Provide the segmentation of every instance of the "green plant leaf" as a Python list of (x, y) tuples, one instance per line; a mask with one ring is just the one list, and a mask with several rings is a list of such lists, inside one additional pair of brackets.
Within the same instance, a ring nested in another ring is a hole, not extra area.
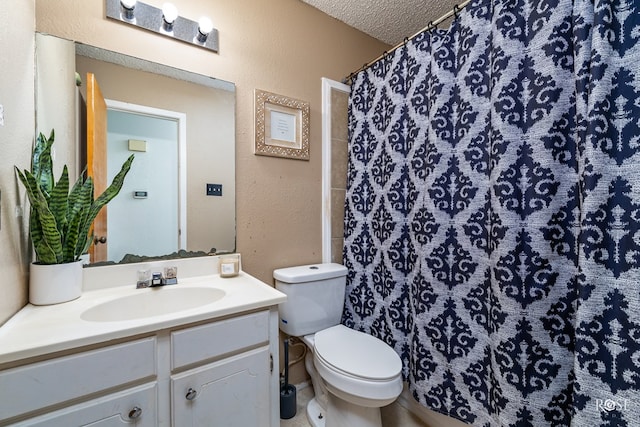
[(65, 235), (65, 243), (63, 249), (63, 254), (64, 262), (71, 262), (77, 260), (79, 256), (83, 253), (77, 250), (79, 243), (85, 244), (80, 233), (80, 225), (83, 218), (86, 217), (87, 206), (75, 210), (71, 217), (70, 217)]
[(51, 195), (49, 201), (49, 206), (56, 220), (57, 228), (59, 230), (64, 230), (67, 224), (68, 205), (69, 183), (68, 170), (65, 164), (61, 177), (51, 191)]
[(33, 244), (34, 251), (36, 252), (36, 261), (47, 263), (56, 263), (52, 261), (57, 259), (56, 254), (46, 243), (40, 222), (37, 210), (33, 209), (32, 208), (29, 221), (30, 223), (30, 234)]
[(41, 230), (42, 238), (38, 241), (34, 241), (34, 247), (38, 261), (46, 264), (50, 264), (62, 262), (62, 238), (59, 230), (57, 229), (55, 217), (49, 208), (47, 199), (45, 197), (36, 178), (30, 172), (26, 170), (22, 173), (16, 168), (19, 178), (27, 190), (27, 195), (31, 204), (33, 209), (37, 211), (37, 218)]
[(74, 210), (73, 215), (77, 214), (79, 219), (78, 222), (78, 236), (76, 240), (74, 248), (76, 257), (78, 257), (87, 251), (88, 249), (86, 240), (90, 230), (92, 220), (89, 220), (90, 208), (93, 201), (94, 188), (92, 179), (90, 177), (79, 186), (77, 191), (73, 198), (74, 202)]
[[(92, 203), (88, 218), (87, 235), (94, 220), (102, 208), (118, 194), (122, 187), (125, 178), (130, 169), (135, 156), (132, 154), (124, 163), (118, 173), (113, 179), (111, 185)], [(87, 181), (91, 179), (90, 177)]]
[(51, 152), (55, 137), (54, 129), (52, 130), (49, 138), (47, 139), (44, 134), (40, 133), (35, 144), (32, 155), (32, 173), (36, 178), (39, 183), (44, 194), (48, 197), (52, 189), (54, 182), (53, 170)]
[(92, 193), (90, 188), (83, 181), (81, 176), (76, 182), (69, 195), (68, 206), (68, 214), (69, 222), (65, 234), (64, 257), (67, 259), (76, 260), (83, 253), (78, 250), (78, 246), (80, 241), (84, 242), (83, 238), (81, 234), (81, 229), (86, 218), (87, 212), (91, 203)]
[(133, 153), (124, 163), (118, 173), (113, 179), (110, 185), (95, 201), (93, 208), (97, 208), (98, 211), (116, 196), (119, 192), (123, 186), (124, 180), (131, 167), (132, 163), (134, 159)]
[(60, 179), (54, 184), (51, 152), (55, 134), (53, 129), (48, 139), (41, 132), (37, 138), (32, 153), (32, 171), (15, 168), (17, 175), (24, 186), (31, 206), (29, 222), (30, 226), (30, 234), (36, 254), (36, 261), (45, 264), (53, 264), (76, 261), (85, 252), (93, 241), (92, 224), (101, 209), (118, 194), (134, 159), (133, 154), (129, 157), (113, 180), (111, 185), (94, 201), (94, 185), (91, 177), (84, 180), (81, 175), (69, 192), (69, 183), (68, 169), (65, 164)]

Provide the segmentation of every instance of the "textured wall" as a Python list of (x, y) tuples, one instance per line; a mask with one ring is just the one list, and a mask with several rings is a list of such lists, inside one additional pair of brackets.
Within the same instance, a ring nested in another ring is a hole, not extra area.
[[(216, 54), (106, 19), (103, 0), (36, 0), (36, 23), (39, 31), (235, 82), (237, 89), (236, 122), (237, 250), (242, 253), (244, 269), (267, 283), (272, 283), (272, 272), (275, 268), (321, 261), (321, 76), (339, 80), (384, 50), (387, 46), (325, 15), (314, 8), (297, 0), (240, 0), (232, 2), (221, 0), (193, 0), (176, 2), (181, 15), (191, 19), (209, 15), (220, 32), (220, 53)], [(13, 291), (0, 314), (6, 318), (25, 301), (26, 275), (23, 267), (17, 267), (16, 248), (20, 233), (7, 237), (5, 213), (15, 208), (5, 198), (5, 189), (15, 182), (3, 163), (7, 157), (11, 166), (21, 158), (28, 160), (29, 147), (18, 147), (19, 142), (33, 137), (33, 62), (33, 35), (25, 30), (34, 27), (18, 22), (14, 4), (9, 18), (9, 6), (2, 2), (0, 6), (0, 44), (5, 52), (17, 50), (20, 55), (9, 55), (13, 64), (3, 69), (1, 87), (9, 86), (5, 76), (24, 76), (26, 89), (10, 98), (26, 112), (21, 116), (19, 131), (22, 135), (2, 140), (2, 160), (3, 224), (0, 233), (1, 262), (10, 264), (11, 275), (2, 277), (2, 283), (9, 278)], [(306, 162), (253, 155), (253, 93), (256, 88), (308, 101), (311, 107), (311, 160)], [(21, 58), (29, 58), (28, 66), (14, 63)], [(147, 0), (159, 8), (164, 0)], [(19, 2), (27, 15), (34, 10)], [(10, 252), (11, 262), (3, 255)], [(9, 151), (4, 151), (7, 143), (11, 145)]]
[(35, 117), (34, 94), (34, 41), (35, 13), (33, 0), (23, 0), (18, 2), (0, 1), (0, 86), (0, 102), (4, 111), (4, 124), (0, 126), (0, 189), (1, 193), (0, 208), (0, 282), (2, 298), (0, 298), (0, 325), (25, 304), (27, 299), (27, 275), (29, 259), (29, 249), (27, 244), (26, 227), (22, 222), (22, 217), (16, 217), (15, 212), (16, 206), (21, 206), (24, 198), (24, 191), (18, 191), (18, 184), (14, 170), (14, 164), (29, 167)]

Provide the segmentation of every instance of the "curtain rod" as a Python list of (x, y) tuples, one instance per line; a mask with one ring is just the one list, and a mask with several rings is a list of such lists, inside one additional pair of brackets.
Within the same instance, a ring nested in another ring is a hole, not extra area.
[(415, 34), (408, 38), (406, 38), (400, 43), (396, 45), (389, 50), (384, 52), (373, 60), (365, 64), (361, 67), (347, 76), (343, 81), (345, 84), (351, 81), (354, 76), (361, 71), (366, 69), (390, 53), (393, 52), (405, 44), (419, 35), (434, 28), (439, 24), (452, 16), (456, 15), (472, 1), (470, 0), (466, 0), (458, 5), (455, 5), (453, 9), (443, 15), (434, 21), (430, 21), (425, 28), (422, 29)]

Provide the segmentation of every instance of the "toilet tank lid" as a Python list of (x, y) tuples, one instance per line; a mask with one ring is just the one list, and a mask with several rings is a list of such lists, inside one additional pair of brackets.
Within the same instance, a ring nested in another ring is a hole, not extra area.
[(301, 283), (313, 281), (330, 279), (347, 275), (347, 268), (337, 263), (321, 263), (319, 264), (315, 264), (276, 269), (273, 273), (273, 277), (277, 280), (284, 283)]

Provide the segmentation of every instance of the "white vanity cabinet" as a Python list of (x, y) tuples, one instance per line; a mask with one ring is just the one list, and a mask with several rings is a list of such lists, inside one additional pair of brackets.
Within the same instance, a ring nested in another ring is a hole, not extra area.
[(279, 419), (279, 406), (273, 404), (271, 389), (274, 367), (269, 341), (270, 314), (266, 310), (171, 333), (172, 361), (171, 390), (172, 408), (172, 426), (200, 426), (251, 427), (270, 426)]
[(272, 306), (161, 330), (128, 340), (124, 338), (117, 344), (76, 352), (68, 351), (62, 356), (50, 358), (40, 357), (35, 363), (15, 364), (0, 371), (0, 425), (13, 425), (59, 427), (87, 426), (223, 426), (279, 426), (279, 393), (277, 308)]

